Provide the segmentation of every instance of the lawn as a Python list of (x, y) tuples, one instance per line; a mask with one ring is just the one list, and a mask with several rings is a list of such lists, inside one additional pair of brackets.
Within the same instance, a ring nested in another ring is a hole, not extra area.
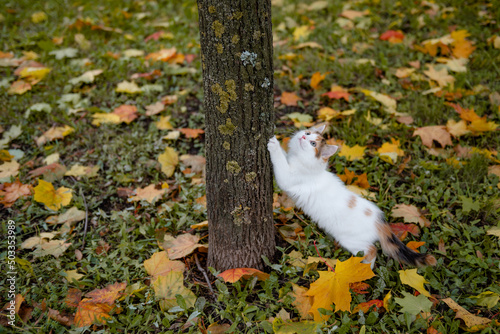
[(328, 286), (313, 293), (324, 275), (341, 275), (343, 266), (356, 261), (291, 204), (276, 186), (274, 206), (278, 256), (266, 260), (267, 272), (248, 275), (232, 283), (204, 272), (208, 239), (204, 177), (204, 112), (196, 1), (64, 1), (4, 0), (0, 9), (0, 212), (2, 219), (1, 260), (4, 271), (0, 296), (2, 332), (31, 333), (264, 333), (416, 333), (499, 332), (500, 266), (500, 54), (500, 3), (484, 1), (335, 0), (323, 1), (273, 0), (276, 135), (284, 142), (298, 129), (326, 122), (328, 143), (342, 145), (328, 166), (353, 190), (375, 201), (384, 212), (394, 232), (408, 246), (437, 257), (436, 267), (410, 268), (380, 254), (372, 274), (355, 276), (345, 287), (342, 301), (352, 298), (345, 311), (338, 301), (317, 309), (321, 293), (330, 294)]

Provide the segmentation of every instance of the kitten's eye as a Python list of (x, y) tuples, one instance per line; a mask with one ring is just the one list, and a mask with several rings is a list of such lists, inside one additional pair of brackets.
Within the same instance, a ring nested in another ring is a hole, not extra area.
[(316, 142), (315, 141), (311, 141), (310, 144), (314, 147), (316, 147)]
[(307, 135), (310, 135), (312, 133), (308, 131), (309, 132), (304, 133)]

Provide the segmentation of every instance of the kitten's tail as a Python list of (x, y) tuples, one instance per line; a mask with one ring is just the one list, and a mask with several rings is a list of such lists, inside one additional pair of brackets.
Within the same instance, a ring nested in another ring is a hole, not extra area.
[(409, 248), (396, 237), (392, 231), (388, 223), (383, 220), (380, 220), (377, 225), (377, 230), (382, 249), (386, 254), (399, 261), (414, 266), (423, 266), (428, 265), (435, 266), (437, 262), (434, 256), (419, 253)]

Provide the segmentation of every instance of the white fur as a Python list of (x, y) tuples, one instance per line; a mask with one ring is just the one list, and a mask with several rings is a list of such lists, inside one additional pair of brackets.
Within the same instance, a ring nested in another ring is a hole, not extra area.
[[(290, 141), (288, 154), (283, 151), (278, 140), (274, 137), (269, 140), (268, 147), (273, 165), (275, 178), (279, 187), (293, 199), (297, 207), (301, 208), (322, 229), (328, 234), (333, 237), (345, 248), (355, 255), (362, 250), (366, 256), (371, 245), (378, 240), (377, 227), (377, 221), (383, 217), (380, 209), (373, 203), (355, 194), (347, 189), (342, 181), (334, 174), (326, 171), (328, 157), (316, 157), (316, 153), (309, 141), (317, 138), (318, 134), (306, 130), (297, 132)], [(349, 208), (348, 204), (352, 196), (356, 196), (356, 204), (354, 208)], [(364, 213), (367, 208), (373, 213), (368, 216)], [(373, 267), (375, 258), (371, 262)], [(336, 152), (336, 148), (330, 151)]]

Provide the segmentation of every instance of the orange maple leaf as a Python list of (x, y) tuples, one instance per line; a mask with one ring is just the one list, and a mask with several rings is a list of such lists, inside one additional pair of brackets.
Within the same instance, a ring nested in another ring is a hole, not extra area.
[(85, 295), (91, 298), (93, 303), (104, 303), (109, 305), (113, 305), (115, 300), (121, 296), (122, 292), (126, 287), (127, 283), (123, 282), (121, 283), (117, 283), (109, 285), (102, 289), (95, 289)]
[(113, 308), (113, 306), (106, 304), (100, 303), (96, 303), (92, 302), (92, 299), (84, 298), (79, 304), (75, 316), (74, 323), (76, 327), (81, 327), (88, 326), (92, 324), (101, 324), (111, 317), (109, 313)]
[(315, 90), (319, 88), (319, 84), (326, 78), (327, 73), (323, 74), (322, 74), (319, 72), (315, 72), (312, 76), (310, 82), (310, 86)]
[(205, 133), (206, 132), (202, 129), (201, 129), (182, 128), (177, 130), (181, 132), (181, 133), (185, 135), (186, 138), (196, 138), (201, 134)]
[(314, 301), (310, 311), (313, 315), (315, 321), (323, 321), (328, 319), (329, 315), (321, 315), (317, 309), (322, 308), (329, 310), (333, 310), (332, 304), (335, 304), (335, 310), (346, 311), (350, 310), (351, 296), (349, 289), (350, 283), (359, 282), (370, 278), (376, 275), (371, 271), (370, 264), (361, 263), (363, 257), (352, 257), (344, 262), (338, 260), (335, 267), (335, 272), (323, 271), (318, 272), (320, 276), (318, 280), (312, 283), (310, 288), (306, 295), (314, 297)]
[(218, 277), (220, 277), (226, 282), (233, 283), (237, 281), (242, 278), (256, 277), (260, 280), (264, 280), (268, 279), (270, 275), (268, 274), (253, 268), (236, 268), (232, 269), (229, 269), (219, 274)]
[(382, 300), (372, 300), (370, 301), (361, 303), (355, 307), (354, 308), (352, 312), (353, 314), (358, 313), (361, 309), (364, 313), (368, 313), (373, 307), (374, 306), (378, 309), (382, 308), (384, 305), (382, 304), (384, 304)]
[(408, 223), (391, 223), (390, 226), (393, 233), (401, 240), (403, 240), (407, 237), (408, 233), (410, 233), (415, 236), (419, 236), (420, 234), (420, 230), (418, 226), (414, 224)]
[(419, 252), (418, 248), (424, 245), (427, 242), (419, 241), (410, 241), (409, 243), (408, 241), (407, 247), (417, 252), (417, 253)]
[(378, 38), (381, 40), (386, 40), (393, 44), (400, 43), (404, 40), (404, 35), (401, 30), (396, 31), (392, 30), (389, 30), (385, 32)]
[(281, 97), (281, 103), (288, 106), (297, 106), (297, 102), (302, 99), (294, 93), (292, 92), (287, 92), (283, 91)]
[(338, 175), (338, 176), (346, 185), (350, 185), (351, 184), (356, 185), (363, 189), (368, 189), (370, 186), (367, 179), (367, 175), (368, 174), (364, 173), (360, 175), (356, 175), (355, 172), (352, 172), (345, 168), (344, 175)]
[(4, 205), (6, 208), (10, 207), (20, 198), (26, 197), (31, 195), (33, 189), (31, 185), (27, 184), (22, 184), (18, 178), (15, 182), (11, 183), (5, 183), (2, 190), (0, 190), (0, 203)]
[(132, 123), (131, 122), (138, 117), (137, 114), (137, 107), (132, 105), (122, 105), (114, 109), (114, 111), (110, 114), (114, 114), (120, 117), (120, 121), (127, 123), (126, 124)]

